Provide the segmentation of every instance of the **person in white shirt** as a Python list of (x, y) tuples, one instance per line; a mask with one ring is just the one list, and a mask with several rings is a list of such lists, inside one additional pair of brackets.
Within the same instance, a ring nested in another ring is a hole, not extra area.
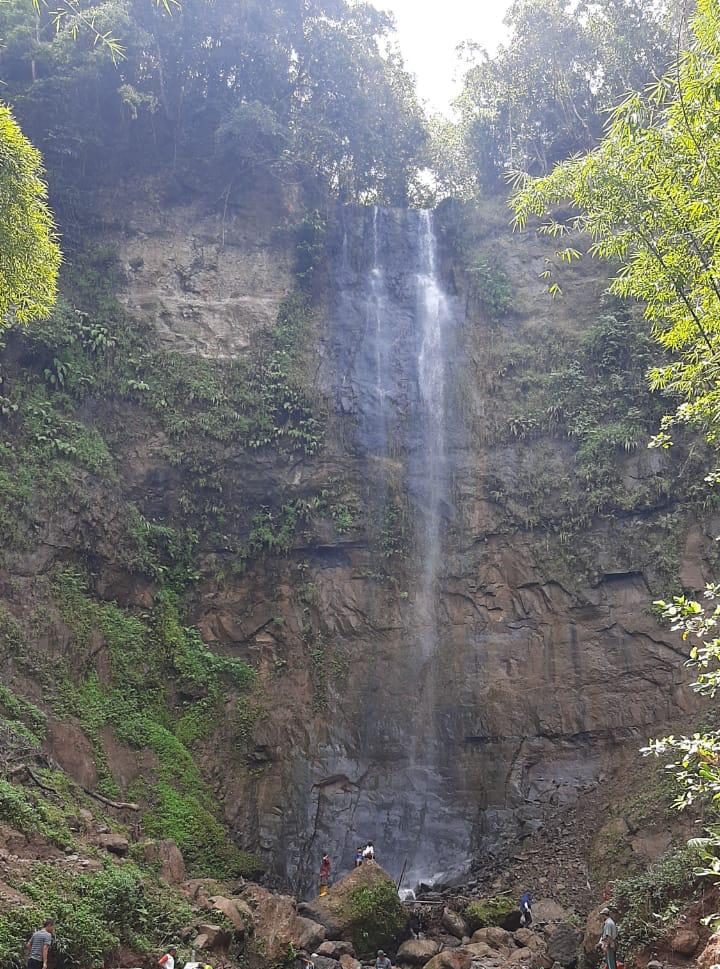
[(163, 956), (158, 960), (158, 964), (161, 969), (175, 969), (175, 963), (177, 955), (177, 947), (171, 946)]

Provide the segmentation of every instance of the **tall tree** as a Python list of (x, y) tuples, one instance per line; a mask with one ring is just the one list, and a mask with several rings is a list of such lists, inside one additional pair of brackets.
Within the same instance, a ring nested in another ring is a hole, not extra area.
[(466, 153), (474, 160), (475, 178), (482, 188), (497, 188), (508, 168), (520, 168), (536, 175), (546, 172), (556, 162), (593, 147), (601, 138), (607, 112), (627, 90), (639, 90), (667, 67), (673, 51), (672, 19), (669, 10), (674, 8), (674, 0), (662, 5), (652, 0), (585, 0), (577, 5), (568, 0), (514, 0), (506, 19), (511, 38), (492, 57), (480, 49), (467, 72), (457, 106)]
[(43, 181), (40, 154), (24, 136), (8, 108), (0, 103), (0, 330), (14, 322), (25, 323), (48, 316), (55, 299), (60, 256), (51, 214), (46, 202), (46, 188)]
[(10, 0), (0, 7), (0, 32), (8, 41), (0, 56), (0, 69), (8, 85), (7, 98), (14, 103), (28, 132), (42, 147), (53, 172), (64, 170), (70, 176), (79, 170), (90, 176), (105, 173), (179, 170), (204, 176), (217, 165), (228, 182), (257, 165), (283, 178), (320, 178), (332, 193), (359, 200), (404, 201), (420, 168), (426, 135), (424, 120), (409, 78), (392, 44), (392, 20), (367, 4), (334, 0), (186, 0), (171, 12), (147, 0), (111, 0), (97, 7), (74, 0), (102, 31), (111, 28), (125, 51), (121, 61), (86, 33), (75, 37), (64, 27), (58, 33), (44, 7), (37, 13), (30, 0)]

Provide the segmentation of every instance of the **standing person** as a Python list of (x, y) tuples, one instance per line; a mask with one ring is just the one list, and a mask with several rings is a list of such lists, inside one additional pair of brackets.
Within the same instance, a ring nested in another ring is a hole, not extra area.
[(331, 860), (328, 853), (324, 853), (321, 862), (319, 876), (319, 892), (320, 896), (327, 894), (330, 879), (331, 867)]
[(375, 969), (391, 969), (392, 965), (391, 960), (388, 958), (383, 950), (378, 950), (375, 965)]
[(175, 964), (177, 956), (177, 950), (175, 946), (170, 946), (162, 957), (158, 961), (158, 965), (163, 969), (175, 969)]
[(368, 842), (362, 853), (362, 860), (365, 861), (371, 860), (374, 861), (375, 856), (374, 847), (372, 842)]
[(522, 895), (519, 901), (519, 905), (521, 916), (521, 925), (528, 927), (532, 924), (532, 896), (529, 891), (525, 891)]
[(606, 907), (601, 910), (600, 914), (606, 916), (598, 945), (603, 951), (608, 969), (617, 969), (616, 962), (616, 956), (618, 929), (616, 924), (612, 917), (610, 909)]
[(43, 928), (36, 931), (32, 934), (26, 945), (27, 961), (27, 969), (47, 969), (48, 959), (48, 954), (53, 942), (53, 933), (55, 924), (54, 919), (46, 919), (43, 925)]
[(355, 868), (359, 867), (362, 863), (363, 859), (363, 849), (359, 847), (356, 849), (355, 860)]

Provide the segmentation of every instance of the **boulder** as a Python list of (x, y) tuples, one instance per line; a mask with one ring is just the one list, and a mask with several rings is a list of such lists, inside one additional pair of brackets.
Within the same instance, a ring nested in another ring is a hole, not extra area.
[(426, 963), (426, 969), (470, 969), (473, 959), (472, 954), (463, 948), (456, 948), (443, 950)]
[(600, 914), (602, 909), (605, 908), (607, 903), (602, 903), (590, 911), (587, 917), (586, 926), (582, 945), (584, 953), (588, 956), (597, 953), (597, 945), (601, 935), (602, 929), (606, 916)]
[(182, 892), (188, 900), (195, 903), (198, 907), (205, 908), (210, 908), (209, 897), (218, 891), (218, 884), (214, 879), (206, 878), (198, 878), (185, 881), (180, 888)]
[(567, 922), (557, 924), (547, 943), (547, 954), (554, 961), (567, 968), (576, 965), (580, 948), (583, 941), (582, 933), (573, 925)]
[(545, 947), (544, 941), (534, 932), (528, 928), (519, 928), (513, 935), (513, 939), (518, 946), (529, 948), (534, 951)]
[(399, 899), (394, 880), (375, 862), (365, 862), (331, 886), (327, 894), (304, 904), (299, 911), (324, 927), (327, 935), (333, 938), (352, 942), (358, 954), (373, 954), (378, 948), (392, 950), (405, 931), (409, 916)]
[(342, 955), (347, 954), (354, 957), (354, 949), (351, 943), (341, 940), (325, 940), (316, 950), (318, 954), (339, 960)]
[(297, 916), (296, 917), (291, 927), (291, 942), (296, 949), (313, 950), (324, 940), (326, 932), (323, 926), (305, 917)]
[(176, 843), (170, 839), (159, 840), (147, 842), (142, 846), (144, 858), (149, 864), (158, 866), (159, 877), (169, 884), (181, 884), (186, 878), (184, 859)]
[(397, 953), (396, 962), (411, 965), (423, 966), (439, 952), (440, 946), (437, 941), (430, 939), (411, 939), (402, 943)]
[(533, 920), (537, 922), (549, 922), (566, 921), (569, 915), (568, 911), (555, 901), (551, 899), (541, 898), (534, 901), (532, 907)]
[(214, 910), (221, 912), (233, 926), (237, 934), (242, 937), (252, 931), (253, 925), (253, 913), (248, 904), (239, 898), (231, 898), (220, 895), (213, 895), (208, 898), (208, 905)]
[(533, 957), (530, 964), (531, 969), (552, 969), (553, 961), (548, 955), (544, 947), (533, 950)]
[(513, 931), (520, 927), (520, 912), (514, 900), (505, 894), (488, 898), (475, 900), (466, 906), (463, 913), (472, 933), (481, 928), (492, 926), (499, 926), (509, 931)]
[(533, 950), (529, 948), (517, 948), (509, 954), (508, 961), (511, 963), (529, 963), (532, 961), (534, 954)]
[(229, 930), (218, 925), (207, 923), (202, 923), (197, 926), (198, 934), (194, 944), (198, 948), (209, 950), (227, 950), (232, 940), (232, 936)]
[(720, 964), (720, 932), (716, 932), (708, 940), (705, 947), (697, 960), (699, 969), (711, 969), (711, 967)]
[(484, 942), (494, 949), (510, 949), (514, 947), (513, 935), (509, 932), (497, 926), (490, 926), (478, 930), (474, 932), (471, 940), (474, 943)]
[(468, 926), (466, 921), (459, 913), (445, 907), (441, 919), (441, 926), (450, 934), (461, 940), (468, 935)]
[(488, 958), (493, 959), (501, 957), (505, 958), (508, 954), (508, 950), (501, 950), (495, 949), (484, 942), (476, 942), (462, 947), (462, 951), (470, 954), (474, 961)]
[(436, 938), (442, 949), (451, 948), (457, 948), (461, 946), (461, 941), (455, 937), (443, 934), (438, 934)]
[(699, 944), (700, 940), (698, 932), (691, 928), (681, 928), (676, 932), (671, 941), (670, 946), (673, 952), (686, 956), (691, 956), (696, 950)]
[(339, 959), (339, 963), (342, 969), (362, 969), (362, 964), (353, 956), (348, 953), (343, 953)]
[[(269, 963), (280, 962), (286, 959), (289, 947), (314, 951), (325, 939), (325, 930), (323, 926), (297, 914), (295, 900), (289, 896), (275, 894), (257, 885), (247, 885), (241, 894), (241, 901), (247, 905), (252, 915), (252, 922), (257, 943)], [(240, 907), (237, 911), (242, 914)]]
[(110, 832), (105, 834), (98, 835), (97, 844), (107, 851), (120, 857), (125, 857), (129, 851), (129, 842), (127, 838), (117, 833)]
[(313, 962), (316, 968), (317, 969), (339, 969), (340, 965), (339, 961), (322, 955), (314, 955)]

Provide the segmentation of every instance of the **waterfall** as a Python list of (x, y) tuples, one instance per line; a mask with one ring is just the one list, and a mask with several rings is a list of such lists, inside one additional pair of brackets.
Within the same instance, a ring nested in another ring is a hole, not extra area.
[[(351, 592), (360, 618), (356, 628), (340, 632), (352, 657), (351, 680), (311, 768), (307, 823), (322, 850), (330, 850), (342, 867), (350, 864), (356, 847), (365, 839), (375, 840), (380, 863), (396, 877), (407, 862), (405, 888), (461, 865), (468, 859), (476, 807), (457, 798), (462, 782), (462, 749), (449, 719), (455, 715), (442, 645), (451, 634), (443, 598), (444, 536), (451, 514), (454, 443), (459, 433), (452, 420), (454, 393), (449, 377), (461, 314), (456, 302), (443, 286), (433, 212), (359, 207), (341, 210), (334, 278), (335, 303), (328, 323), (325, 380), (338, 405), (348, 446), (365, 466), (359, 486), (367, 512), (368, 545), (351, 551), (357, 581)], [(404, 550), (388, 557), (381, 543), (387, 512), (398, 507), (404, 516)]]
[(380, 253), (380, 231), (379, 226), (380, 210), (376, 205), (372, 210), (372, 239), (371, 246), (372, 260), (369, 272), (367, 308), (368, 312), (369, 338), (374, 343), (375, 381), (374, 391), (377, 399), (378, 418), (377, 439), (377, 447), (380, 457), (385, 456), (388, 449), (385, 406), (387, 376), (386, 371), (388, 356), (388, 346), (385, 331), (388, 315), (386, 282), (384, 268)]
[(421, 639), (424, 659), (433, 661), (438, 645), (437, 610), (439, 569), (441, 564), (441, 531), (443, 510), (447, 503), (447, 488), (445, 374), (444, 332), (452, 321), (449, 303), (438, 278), (437, 267), (437, 247), (431, 211), (423, 210), (418, 214), (420, 225), (419, 232), (417, 288), (418, 292), (417, 322), (421, 339), (417, 364), (418, 382), (422, 412), (420, 429), (421, 445), (420, 456), (425, 465), (422, 479), (424, 483), (423, 506), (418, 521), (418, 552), (422, 568), (419, 601), (424, 623), (424, 633)]

